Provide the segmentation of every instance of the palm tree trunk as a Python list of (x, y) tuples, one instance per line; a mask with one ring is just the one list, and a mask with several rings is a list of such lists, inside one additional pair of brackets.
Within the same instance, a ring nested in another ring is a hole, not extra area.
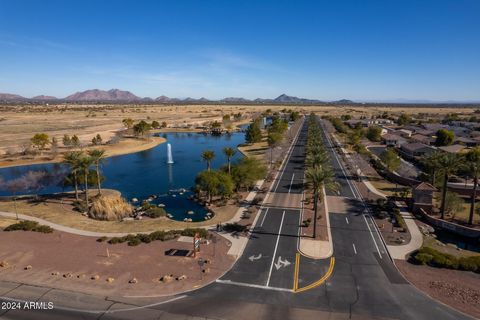
[(74, 183), (75, 193), (75, 197), (77, 201), (79, 200), (78, 185), (78, 183), (77, 174), (75, 170), (73, 174), (74, 176)]
[(85, 171), (84, 175), (85, 191), (85, 198), (87, 209), (89, 205), (88, 188), (88, 171)]
[(317, 238), (316, 237), (316, 223), (317, 219), (318, 201), (318, 192), (317, 190), (314, 194), (314, 211), (313, 228), (313, 239)]
[(210, 173), (211, 167), (210, 161), (207, 161), (207, 169)]
[(98, 194), (101, 195), (101, 187), (100, 178), (99, 165), (97, 162), (96, 166), (96, 170), (97, 182)]
[(231, 160), (229, 156), (228, 159), (228, 174), (231, 175)]
[(444, 177), (443, 188), (442, 193), (442, 197), (441, 210), (440, 208), (441, 213), (441, 217), (442, 221), (444, 219), (445, 207), (446, 196), (448, 179), (448, 174), (445, 174)]
[(478, 182), (478, 178), (476, 174), (473, 181), (474, 183), (472, 193), (470, 210), (468, 223), (471, 225), (473, 224), (473, 218), (475, 206), (476, 196), (476, 191)]

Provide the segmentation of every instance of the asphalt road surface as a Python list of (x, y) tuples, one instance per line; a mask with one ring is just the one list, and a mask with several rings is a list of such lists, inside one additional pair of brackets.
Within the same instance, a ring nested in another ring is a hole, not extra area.
[[(305, 121), (289, 152), (286, 163), (281, 169), (251, 234), (244, 253), (231, 270), (215, 283), (198, 290), (181, 295), (151, 301), (147, 306), (139, 301), (116, 301), (106, 298), (88, 300), (89, 311), (57, 306), (52, 310), (33, 311), (29, 310), (0, 311), (0, 318), (5, 319), (300, 319), (466, 319), (469, 318), (431, 299), (406, 282), (394, 266), (354, 184), (346, 173), (328, 136), (324, 134), (324, 141), (329, 151), (337, 180), (341, 186), (340, 193), (329, 193), (335, 200), (343, 203), (345, 209), (340, 212), (330, 212), (335, 262), (332, 275), (320, 284), (302, 292), (294, 292), (294, 283), (298, 278), (298, 287), (307, 287), (328, 273), (331, 260), (313, 260), (302, 256), (296, 269), (297, 249), (299, 240), (305, 147), (307, 125)], [(87, 298), (70, 293), (69, 302), (76, 301), (80, 304)]]

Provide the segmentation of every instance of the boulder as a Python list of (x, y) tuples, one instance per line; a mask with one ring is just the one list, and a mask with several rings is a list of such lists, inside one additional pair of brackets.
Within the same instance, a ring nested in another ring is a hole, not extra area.
[(9, 266), (9, 263), (6, 261), (0, 261), (0, 267), (5, 268)]
[(178, 281), (184, 280), (188, 278), (187, 277), (186, 275), (183, 275), (179, 276), (175, 279)]
[(97, 280), (101, 277), (98, 275), (93, 275), (91, 278), (91, 280)]
[(173, 275), (164, 275), (164, 276), (160, 278), (160, 281), (164, 283), (167, 283), (173, 280)]
[(114, 282), (114, 278), (113, 277), (109, 277), (105, 280), (110, 283)]
[(138, 280), (135, 278), (133, 278), (130, 280), (129, 281), (130, 284), (134, 284), (138, 283)]
[(33, 267), (31, 265), (27, 265), (24, 269), (25, 270), (31, 270)]

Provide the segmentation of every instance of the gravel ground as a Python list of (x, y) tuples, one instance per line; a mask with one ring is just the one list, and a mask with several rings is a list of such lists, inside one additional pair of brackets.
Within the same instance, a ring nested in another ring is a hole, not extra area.
[(469, 272), (435, 268), (411, 264), (407, 261), (397, 260), (395, 262), (398, 268), (407, 279), (418, 288), (430, 296), (456, 309), (472, 316), (476, 318), (480, 318), (480, 274)]
[[(218, 242), (201, 246), (201, 251), (197, 258), (189, 257), (166, 256), (165, 251), (172, 249), (192, 250), (193, 243), (173, 240), (163, 242), (157, 241), (132, 247), (125, 243), (112, 245), (97, 242), (95, 238), (79, 236), (55, 231), (50, 234), (20, 231), (8, 232), (0, 231), (0, 262), (8, 262), (7, 266), (0, 267), (0, 279), (35, 285), (40, 285), (94, 294), (119, 296), (130, 295), (166, 295), (196, 288), (214, 280), (230, 268), (234, 261), (232, 257), (227, 255), (230, 243), (220, 236), (216, 236)], [(200, 257), (211, 262), (204, 265), (202, 269), (209, 269), (207, 273), (202, 273), (198, 258)], [(164, 275), (173, 275), (173, 279), (166, 282), (159, 281)], [(174, 280), (183, 275), (187, 275), (185, 280)], [(128, 283), (135, 277), (138, 283)], [(109, 277), (113, 278), (114, 282), (107, 282)], [(99, 278), (94, 280), (95, 275)]]

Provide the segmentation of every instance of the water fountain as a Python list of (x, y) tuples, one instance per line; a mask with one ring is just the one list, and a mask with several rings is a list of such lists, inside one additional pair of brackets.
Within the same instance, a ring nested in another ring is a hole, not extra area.
[(174, 163), (172, 155), (171, 146), (171, 144), (169, 143), (167, 143), (167, 162), (168, 164), (172, 164)]

